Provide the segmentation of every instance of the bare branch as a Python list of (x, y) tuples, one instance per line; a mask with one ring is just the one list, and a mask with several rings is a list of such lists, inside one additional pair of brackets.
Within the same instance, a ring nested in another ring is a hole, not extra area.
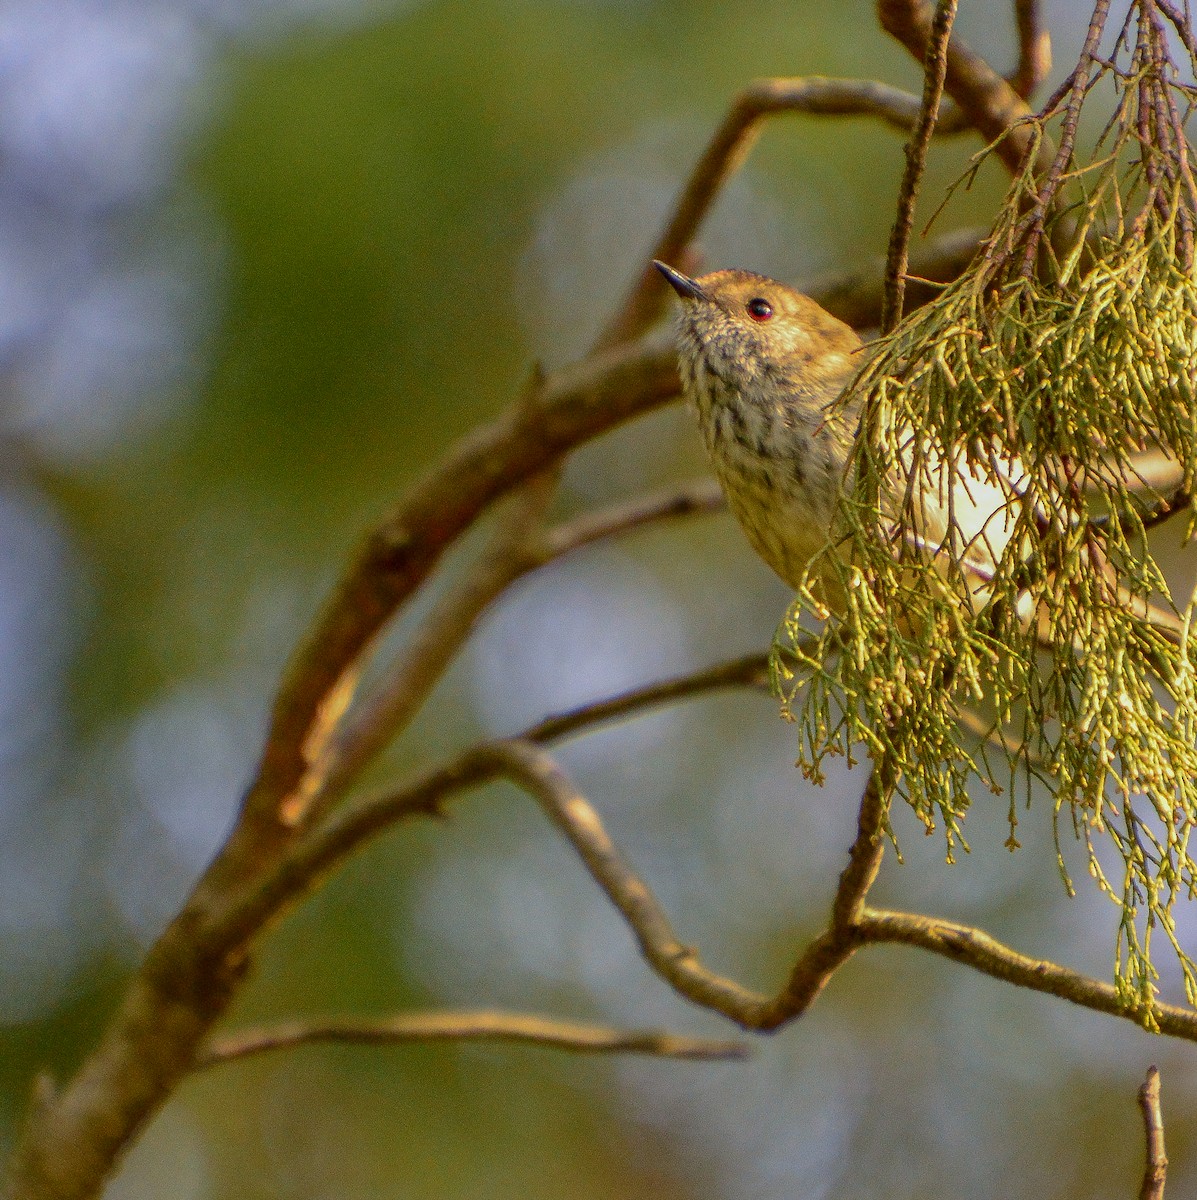
[(1015, 951), (977, 928), (921, 915), (865, 909), (861, 917), (858, 931), (862, 941), (911, 944), (967, 965), (997, 979), (1057, 997), (1186, 1040), (1197, 1041), (1197, 1011), (1156, 1002), (1150, 1009), (1126, 1004), (1112, 985), (1090, 978), (1046, 960), (1038, 960)]
[[(397, 668), (387, 676), (374, 694), (362, 700), (335, 738), (330, 752), (335, 765), (325, 778), (323, 789), (331, 798), (343, 790), (364, 764), (403, 730), (470, 634), (487, 606), (516, 580), (554, 560), (602, 540), (617, 537), (660, 521), (718, 511), (724, 504), (722, 492), (713, 478), (652, 494), (583, 515), (546, 532), (540, 532), (539, 515), (534, 522), (521, 509), (498, 529), (491, 544), (465, 576), (432, 609), (400, 656)], [(532, 500), (538, 512), (543, 512), (545, 500)]]
[(713, 478), (706, 478), (682, 486), (665, 489), (574, 518), (547, 533), (538, 552), (538, 561), (542, 564), (598, 541), (620, 536), (654, 523), (694, 515), (703, 515), (721, 511), (726, 505), (722, 490)]
[(768, 657), (764, 654), (752, 654), (709, 668), (626, 692), (621, 695), (549, 717), (519, 734), (517, 740), (546, 745), (588, 730), (598, 724), (622, 718), (686, 698), (715, 691), (736, 688), (768, 689)]
[(596, 813), (548, 754), (530, 743), (517, 740), (496, 745), (494, 751), (504, 774), (530, 793), (576, 849), (590, 873), (627, 922), (649, 964), (678, 991), (703, 1007), (711, 1008), (745, 1025), (758, 1026), (755, 1015), (764, 1005), (761, 997), (700, 965), (695, 951), (678, 941), (667, 916), (647, 886), (636, 876), (606, 833)]
[(891, 332), (902, 319), (910, 238), (913, 227), (915, 205), (941, 102), (947, 65), (947, 47), (957, 9), (957, 0), (939, 0), (927, 43), (924, 70), (924, 86), (919, 115), (912, 137), (905, 150), (906, 166), (899, 192), (897, 212), (891, 234), (884, 278), (885, 297), (881, 317), (881, 331), (883, 335)]
[[(703, 967), (695, 951), (681, 943), (649, 888), (637, 877), (607, 835), (596, 813), (549, 756), (526, 738), (479, 747), (400, 793), (344, 813), (309, 842), (301, 875), (309, 880), (320, 871), (316, 858), (339, 859), (367, 836), (403, 817), (435, 811), (452, 792), (504, 776), (528, 789), (574, 846), (593, 877), (631, 927), (648, 964), (684, 997), (721, 1013), (748, 1029), (772, 1030), (804, 1013), (837, 969), (860, 947), (875, 943), (900, 943), (921, 947), (1002, 980), (1188, 1040), (1197, 1041), (1197, 1012), (1161, 1002), (1146, 1010), (1126, 1004), (1114, 987), (1047, 961), (1033, 959), (1007, 947), (980, 929), (926, 916), (869, 909), (864, 902), (881, 862), (891, 788), (884, 770), (875, 767), (862, 799), (857, 835), (835, 896), (829, 928), (805, 948), (777, 997), (762, 996)], [(565, 736), (578, 730), (570, 720), (558, 719), (556, 725), (546, 722), (539, 735)], [(648, 689), (639, 694), (647, 700), (664, 698)], [(594, 715), (608, 715), (613, 709), (595, 706)]]
[(1138, 1099), (1144, 1123), (1146, 1144), (1146, 1159), (1144, 1175), (1139, 1196), (1141, 1200), (1163, 1200), (1168, 1162), (1165, 1150), (1163, 1121), (1160, 1100), (1160, 1079), (1158, 1069), (1153, 1065), (1148, 1070), (1145, 1082), (1138, 1091)]
[(397, 667), (336, 732), (325, 750), (325, 761), (315, 764), (304, 780), (309, 790), (294, 793), (282, 815), (291, 823), (318, 814), (349, 783), (359, 770), (411, 720), (470, 634), (482, 613), (512, 582), (534, 566), (532, 547), (540, 535), (544, 516), (556, 493), (557, 472), (551, 471), (534, 478), (513, 496), (488, 546), (462, 579), (449, 588), (426, 616), (403, 651)]
[(832, 908), (831, 926), (834, 930), (841, 931), (852, 929), (859, 924), (867, 895), (879, 871), (884, 849), (883, 834), (888, 817), (888, 808), (893, 790), (892, 771), (884, 764), (877, 764), (870, 773), (859, 808), (857, 836), (850, 850), (849, 863), (841, 876)]
[[(227, 944), (242, 944), (317, 887), (322, 879), (366, 842), (399, 822), (422, 816), (440, 816), (450, 798), (503, 776), (505, 759), (495, 752), (495, 743), (478, 743), (443, 765), (425, 771), (398, 790), (349, 804), (306, 833), (276, 866), (223, 914), (221, 928), (213, 934)], [(757, 654), (647, 686), (549, 718), (527, 729), (515, 740), (544, 746), (604, 724), (690, 697), (733, 688), (763, 689), (767, 679), (767, 656)]]
[(607, 834), (597, 814), (548, 754), (528, 742), (512, 741), (495, 746), (507, 776), (530, 792), (571, 842), (591, 874), (631, 928), (647, 962), (674, 989), (697, 1004), (719, 1012), (746, 1028), (770, 1031), (800, 1016), (814, 1001), (832, 975), (860, 945), (855, 919), (879, 866), (882, 851), (881, 832), (891, 790), (884, 786), (878, 772), (872, 774), (861, 806), (858, 835), (837, 892), (830, 928), (801, 955), (782, 991), (774, 998), (759, 995), (701, 965), (696, 951), (678, 941), (668, 918), (647, 885), (633, 872)]
[(1068, 87), (1061, 86), (1060, 97), (1067, 96), (1060, 132), (1060, 143), (1052, 154), (1047, 146), (1041, 147), (1039, 169), (1043, 176), (1043, 184), (1026, 217), (1031, 230), (1023, 250), (1023, 274), (1029, 276), (1033, 268), (1036, 253), (1043, 231), (1043, 220), (1050, 208), (1072, 159), (1081, 108), (1097, 58), (1097, 52), (1108, 16), (1109, 0), (1096, 0), (1077, 66), (1067, 81)]
[(885, 779), (888, 773), (875, 766), (869, 775), (858, 813), (857, 834), (849, 852), (849, 863), (841, 875), (833, 901), (829, 927), (811, 942), (798, 958), (782, 991), (763, 1008), (757, 1028), (771, 1030), (801, 1016), (818, 997), (833, 975), (864, 943), (858, 936), (857, 920), (879, 869), (884, 850), (883, 833), (893, 786)]
[[(405, 728), (492, 601), (521, 576), (596, 542), (620, 536), (660, 521), (715, 512), (724, 506), (722, 491), (712, 478), (647, 495), (581, 516), (541, 533), (539, 515), (533, 521), (522, 505), (497, 530), (491, 544), (462, 579), (434, 606), (401, 654), (397, 665), (373, 694), (362, 700), (336, 735), (330, 750), (334, 765), (324, 778), (323, 790), (330, 798), (343, 791), (361, 767)], [(531, 499), (538, 514), (543, 512), (546, 499)]]
[[(316, 888), (322, 879), (369, 838), (403, 818), (438, 814), (450, 797), (502, 775), (502, 764), (485, 744), (417, 778), (401, 792), (344, 809), (289, 842), (284, 852), (263, 866), (253, 879), (222, 891), (229, 867), (220, 860), (152, 949), (130, 985), (101, 1042), (76, 1075), (31, 1121), (11, 1161), (3, 1195), (29, 1200), (55, 1200), (92, 1195), (119, 1160), (130, 1139), (190, 1069), (208, 1030), (225, 1010), (244, 972), (246, 948), (254, 937)], [(528, 732), (546, 742), (596, 724), (711, 690), (760, 685), (766, 665), (761, 655), (635, 691), (545, 722)]]
[(571, 1022), (534, 1015), (485, 1011), (463, 1012), (438, 1011), (402, 1014), (381, 1018), (332, 1018), (308, 1021), (292, 1021), (265, 1028), (244, 1030), (212, 1040), (198, 1053), (193, 1069), (201, 1070), (263, 1053), (318, 1043), (343, 1043), (377, 1045), (440, 1041), (485, 1041), (524, 1043), (580, 1053), (628, 1053), (693, 1060), (744, 1059), (749, 1048), (737, 1041), (685, 1037), (654, 1030), (621, 1030), (587, 1022)]
[[(1029, 131), (1015, 126), (1020, 119), (1032, 115), (1024, 98), (982, 58), (954, 35), (948, 42), (945, 87), (974, 128), (989, 142), (1002, 138), (997, 151), (1011, 172), (1017, 171), (1031, 146)], [(902, 43), (920, 63), (924, 61), (932, 23), (931, 8), (927, 0), (877, 0), (877, 11), (882, 28)], [(1040, 148), (1040, 165), (1045, 166), (1050, 159), (1047, 150)], [(1036, 70), (1043, 65), (1041, 59), (1036, 59)]]

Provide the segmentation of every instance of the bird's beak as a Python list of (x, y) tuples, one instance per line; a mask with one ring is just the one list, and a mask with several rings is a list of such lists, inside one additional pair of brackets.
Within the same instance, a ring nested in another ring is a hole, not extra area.
[(662, 262), (654, 259), (653, 264), (660, 272), (683, 300), (707, 300), (706, 294), (700, 285), (693, 279)]

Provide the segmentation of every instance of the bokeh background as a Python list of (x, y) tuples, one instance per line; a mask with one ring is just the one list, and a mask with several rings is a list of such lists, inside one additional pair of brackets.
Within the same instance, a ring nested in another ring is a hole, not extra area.
[[(9, 1148), (36, 1069), (67, 1073), (93, 1041), (127, 974), (219, 843), (250, 770), (279, 670), (356, 537), (455, 436), (508, 404), (533, 359), (556, 365), (584, 350), (646, 251), (683, 174), (739, 85), (762, 73), (866, 74), (917, 88), (917, 68), (875, 28), (870, 4), (775, 0), (744, 6), (694, 0), (2, 0), (0, 36), (0, 1151)], [(120, 1200), (356, 1197), (539, 1198), (1126, 1197), (1136, 1193), (1143, 1152), (1134, 1094), (1149, 1062), (1162, 1066), (1173, 1193), (1197, 1189), (1197, 1079), (1192, 1048), (998, 984), (914, 951), (871, 949), (842, 970), (809, 1016), (732, 1066), (579, 1058), (507, 1048), (308, 1049), (226, 1067), (188, 1083), (149, 1130), (109, 1192)], [(233, 1024), (290, 1016), (490, 1005), (722, 1035), (726, 1027), (673, 997), (639, 961), (628, 933), (530, 802), (497, 787), (461, 803), (449, 825), (400, 829), (367, 852), (268, 939)], [(707, 962), (763, 989), (778, 985), (798, 945), (818, 930), (850, 837), (860, 771), (810, 788), (793, 768), (793, 734), (766, 699), (708, 699), (574, 744), (562, 756)], [(507, 732), (549, 711), (766, 644), (788, 598), (723, 517), (647, 533), (562, 562), (519, 585), (491, 614), (414, 728), (374, 774), (382, 781), (485, 732)], [(867, 262), (885, 248), (901, 140), (875, 125), (792, 118), (774, 124), (701, 235), (707, 259), (794, 279)], [(1078, 868), (1078, 898), (1068, 900), (1055, 869), (1047, 804), (1022, 814), (1022, 852), (1006, 853), (1005, 800), (981, 796), (968, 824), (973, 852), (947, 867), (941, 842), (898, 813), (905, 866), (888, 857), (879, 900), (976, 922), (1020, 947), (1110, 977), (1115, 915)], [(670, 409), (585, 450), (568, 469), (563, 512), (704, 470), (686, 413)], [(1014, 58), (1006, 5), (964, 3), (959, 28), (1002, 66)], [(1059, 65), (1074, 62), (1089, 4), (1062, 0), (1046, 5)], [(985, 220), (1002, 184), (987, 170), (940, 226)], [(978, 147), (963, 141), (935, 151), (927, 194), (938, 194)]]

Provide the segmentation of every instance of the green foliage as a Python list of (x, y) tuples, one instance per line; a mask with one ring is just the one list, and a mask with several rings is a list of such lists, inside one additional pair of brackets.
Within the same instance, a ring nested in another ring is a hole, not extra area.
[[(1151, 959), (1153, 934), (1161, 929), (1181, 962), (1189, 1002), (1197, 1004), (1197, 967), (1176, 940), (1172, 905), (1197, 887), (1189, 841), (1197, 815), (1197, 642), (1188, 632), (1194, 601), (1176, 607), (1146, 545), (1146, 526), (1165, 503), (1137, 478), (1134, 455), (1151, 449), (1177, 461), (1186, 500), (1197, 476), (1197, 416), (1191, 367), (1197, 352), (1197, 288), (1193, 245), (1197, 200), (1182, 127), (1195, 93), (1177, 81), (1154, 4), (1134, 4), (1115, 53), (1130, 61), (1117, 68), (1090, 55), (1082, 59), (1072, 87), (1033, 122), (1034, 144), (984, 247), (964, 276), (880, 343), (851, 390), (865, 406), (837, 536), (817, 560), (779, 632), (774, 661), (777, 686), (800, 723), (802, 764), (816, 775), (825, 755), (865, 745), (870, 755), (901, 770), (897, 790), (928, 828), (944, 827), (951, 857), (976, 777), (1010, 798), (1011, 847), (1015, 847), (1015, 792), (1039, 778), (1055, 797), (1058, 862), (1068, 881), (1058, 835), (1062, 819), (1087, 848), (1090, 874), (1122, 908), (1115, 972), (1125, 1001), (1150, 1013), (1157, 975)], [(1072, 152), (1081, 107), (1102, 79), (1114, 88), (1115, 111), (1087, 164), (1077, 165)], [(803, 613), (827, 614), (819, 597), (832, 597), (835, 609), (813, 649), (799, 627)], [(980, 741), (961, 721), (963, 709), (982, 709), (987, 737)], [(1040, 154), (1056, 127), (1061, 147), (1053, 157)]]

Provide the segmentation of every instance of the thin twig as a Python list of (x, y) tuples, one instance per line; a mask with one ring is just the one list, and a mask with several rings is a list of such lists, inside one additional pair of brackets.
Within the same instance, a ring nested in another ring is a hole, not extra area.
[(980, 739), (1003, 751), (1009, 757), (1021, 760), (1028, 765), (1041, 767), (1046, 764), (1042, 755), (1030, 749), (1026, 742), (1010, 735), (994, 720), (989, 720), (970, 708), (963, 706), (958, 709), (957, 716), (960, 725)]
[(198, 1054), (193, 1068), (201, 1070), (268, 1052), (319, 1043), (343, 1043), (375, 1045), (441, 1041), (479, 1041), (524, 1043), (580, 1053), (629, 1053), (693, 1060), (745, 1059), (749, 1050), (742, 1042), (681, 1036), (654, 1030), (622, 1030), (592, 1023), (567, 1021), (535, 1015), (490, 1011), (451, 1012), (439, 1011), (406, 1013), (380, 1018), (335, 1018), (287, 1022), (259, 1029), (247, 1029), (212, 1040)]
[(519, 740), (531, 742), (537, 745), (549, 745), (614, 720), (622, 719), (683, 699), (718, 691), (744, 688), (768, 692), (768, 655), (761, 653), (754, 653), (684, 675), (631, 690), (611, 698), (548, 717), (518, 735)]
[(957, 9), (957, 0), (939, 0), (927, 43), (924, 68), (924, 84), (919, 115), (911, 139), (905, 149), (906, 165), (898, 196), (897, 212), (891, 234), (884, 278), (885, 294), (881, 320), (881, 334), (889, 334), (902, 319), (910, 238), (913, 227), (915, 206), (930, 144), (939, 112), (947, 66), (947, 47)]
[(884, 851), (883, 835), (893, 790), (887, 767), (875, 765), (869, 775), (858, 812), (856, 836), (849, 851), (849, 862), (840, 877), (832, 904), (828, 928), (808, 944), (791, 969), (786, 985), (764, 1010), (759, 1028), (773, 1029), (802, 1015), (818, 997), (833, 975), (863, 944), (858, 935), (858, 919), (879, 869)]
[[(681, 942), (648, 887), (633, 872), (605, 832), (596, 813), (551, 758), (530, 741), (517, 739), (478, 748), (439, 774), (350, 818), (349, 812), (308, 848), (341, 855), (348, 849), (336, 843), (347, 831), (356, 844), (368, 822), (370, 834), (406, 816), (435, 811), (454, 791), (505, 776), (529, 790), (572, 843), (594, 878), (631, 926), (648, 964), (667, 982), (690, 1000), (720, 1012), (748, 1029), (772, 1030), (803, 1014), (846, 958), (870, 943), (900, 943), (920, 947), (1002, 980), (1187, 1040), (1197, 1041), (1197, 1011), (1158, 1002), (1148, 1009), (1127, 1004), (1113, 986), (1047, 961), (1030, 958), (1004, 945), (980, 929), (927, 916), (869, 909), (865, 900), (880, 863), (891, 788), (877, 769), (871, 776), (860, 809), (857, 836), (839, 884), (828, 929), (810, 943), (797, 960), (785, 987), (772, 999), (706, 969), (695, 952)], [(571, 722), (552, 729), (554, 736), (576, 732)]]
[(283, 816), (288, 822), (317, 819), (326, 806), (346, 787), (362, 767), (376, 755), (411, 720), (464, 643), (483, 612), (499, 594), (532, 566), (530, 548), (540, 536), (546, 511), (555, 497), (558, 472), (551, 470), (533, 478), (511, 497), (489, 544), (461, 581), (457, 581), (433, 606), (403, 650), (397, 665), (370, 697), (364, 699), (328, 742), (322, 762), (314, 763), (298, 791), (289, 798)]
[(1090, 74), (1097, 60), (1096, 56), (1109, 11), (1109, 0), (1096, 0), (1078, 63), (1070, 77), (1071, 83), (1061, 125), (1059, 144), (1053, 156), (1046, 155), (1046, 147), (1040, 150), (1042, 183), (1038, 194), (1025, 219), (1029, 232), (1023, 252), (1022, 273), (1029, 276), (1033, 268), (1043, 230), (1043, 223), (1072, 159), (1081, 107), (1089, 86)]
[(678, 992), (695, 1003), (718, 1012), (746, 1028), (768, 1032), (800, 1016), (818, 996), (828, 980), (859, 945), (851, 917), (865, 897), (881, 858), (880, 826), (888, 797), (872, 775), (862, 804), (859, 833), (837, 893), (832, 925), (799, 959), (782, 991), (774, 999), (759, 994), (703, 966), (695, 950), (679, 941), (664, 910), (646, 884), (634, 872), (607, 834), (596, 812), (551, 757), (532, 743), (515, 740), (494, 746), (506, 775), (533, 795), (575, 848), (591, 875), (627, 922), (648, 965)]
[[(362, 845), (398, 823), (420, 816), (440, 816), (449, 799), (500, 777), (504, 760), (495, 751), (493, 742), (474, 745), (442, 765), (424, 771), (399, 789), (348, 804), (308, 831), (266, 875), (222, 912), (220, 927), (212, 929), (212, 937), (223, 944), (241, 945), (255, 935), (262, 927), (292, 907)], [(758, 653), (637, 689), (542, 720), (513, 739), (535, 745), (548, 745), (596, 727), (687, 698), (730, 689), (764, 690), (767, 679), (767, 659)]]
[(585, 513), (546, 532), (541, 545), (536, 550), (536, 562), (541, 565), (599, 541), (622, 536), (652, 524), (684, 517), (715, 513), (726, 507), (725, 497), (717, 482), (711, 477), (660, 490), (592, 512)]
[(841, 876), (832, 908), (831, 926), (835, 930), (846, 930), (858, 926), (868, 892), (877, 877), (884, 850), (883, 832), (888, 818), (888, 811), (894, 784), (891, 770), (887, 764), (879, 763), (871, 770), (859, 807), (857, 835), (849, 853), (849, 863)]
[[(1031, 144), (1030, 130), (1017, 127), (1017, 122), (1032, 114), (1024, 98), (982, 58), (966, 46), (956, 35), (948, 42), (945, 89), (957, 103), (972, 125), (988, 141), (1000, 140), (996, 151), (1010, 172), (1017, 172)], [(902, 43), (920, 63), (924, 62), (932, 24), (931, 7), (925, 0), (878, 0), (877, 11), (883, 29)], [(1041, 151), (1040, 158), (1045, 166), (1047, 161)]]
[[(323, 788), (330, 797), (340, 794), (365, 763), (404, 729), (444, 670), (463, 645), (489, 604), (517, 579), (553, 561), (600, 541), (618, 537), (658, 522), (718, 511), (724, 504), (722, 492), (712, 478), (643, 496), (582, 515), (542, 533), (523, 503), (496, 532), (491, 544), (467, 573), (431, 610), (398, 657), (397, 665), (370, 696), (362, 698), (335, 737), (332, 750), (334, 765), (324, 780)], [(531, 501), (542, 512), (544, 499)]]
[(497, 745), (494, 750), (504, 775), (530, 793), (572, 844), (592, 876), (623, 917), (637, 939), (641, 952), (655, 971), (691, 1000), (749, 1026), (758, 1025), (751, 1017), (762, 1005), (762, 998), (737, 983), (708, 970), (699, 961), (695, 951), (678, 940), (666, 913), (648, 888), (632, 870), (606, 832), (594, 810), (552, 758), (532, 743), (515, 740)]
[(1189, 18), (1169, 0), (1155, 0), (1157, 6), (1167, 17), (1190, 56), (1191, 60), (1197, 61), (1197, 42)]
[(880, 864), (892, 785), (883, 766), (873, 770), (860, 805), (857, 836), (838, 886), (829, 926), (799, 957), (784, 988), (773, 998), (757, 994), (703, 966), (696, 952), (678, 939), (668, 918), (645, 883), (633, 871), (606, 833), (597, 814), (551, 757), (532, 743), (516, 739), (493, 745), (485, 751), (501, 774), (529, 790), (574, 846), (596, 882), (628, 922), (649, 965), (680, 994), (751, 1029), (769, 1031), (795, 1019), (808, 1009), (836, 970), (858, 949), (873, 943), (901, 943), (921, 947), (1009, 983), (1041, 992), (1181, 1038), (1197, 1042), (1197, 1012), (1161, 1002), (1147, 1008), (1128, 1005), (1113, 986), (1047, 961), (1033, 959), (1005, 946), (980, 929), (926, 916), (869, 909), (865, 901)]
[(1165, 1150), (1163, 1121), (1160, 1098), (1160, 1079), (1158, 1070), (1154, 1065), (1148, 1068), (1145, 1082), (1138, 1091), (1138, 1099), (1143, 1119), (1146, 1141), (1145, 1170), (1138, 1200), (1163, 1200), (1168, 1162)]

